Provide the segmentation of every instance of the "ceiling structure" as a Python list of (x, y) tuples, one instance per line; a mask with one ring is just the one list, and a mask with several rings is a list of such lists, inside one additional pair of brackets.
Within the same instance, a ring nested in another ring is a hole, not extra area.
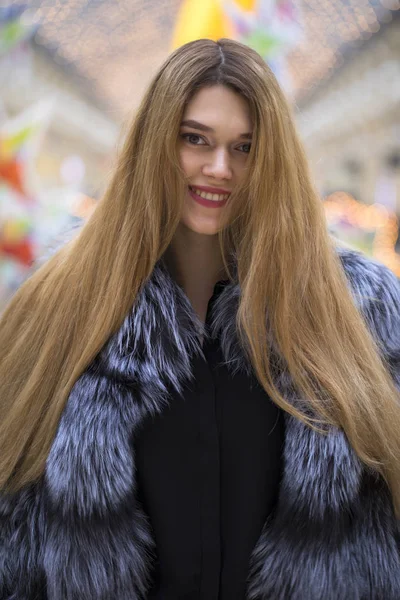
[[(181, 0), (28, 0), (28, 6), (33, 16), (40, 24), (35, 41), (51, 50), (55, 58), (60, 64), (79, 73), (86, 79), (98, 98), (109, 107), (110, 115), (119, 120), (132, 111), (137, 105), (150, 79), (171, 50), (172, 35)], [(288, 53), (288, 65), (296, 100), (300, 101), (306, 97), (342, 64), (348, 53), (356, 49), (368, 39), (377, 34), (381, 27), (400, 13), (400, 0), (298, 0), (303, 31), (302, 40)], [(18, 1), (0, 0), (0, 7), (22, 4)]]

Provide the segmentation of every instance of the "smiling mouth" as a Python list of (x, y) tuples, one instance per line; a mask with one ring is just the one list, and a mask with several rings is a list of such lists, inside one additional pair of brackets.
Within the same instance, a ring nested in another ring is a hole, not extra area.
[(230, 194), (217, 194), (207, 193), (201, 190), (189, 186), (189, 194), (194, 201), (198, 204), (204, 207), (216, 209), (217, 208), (222, 208), (227, 202)]
[(194, 194), (199, 197), (206, 200), (219, 203), (224, 202), (229, 198), (230, 194), (219, 194), (206, 192), (197, 188), (190, 186), (189, 185), (189, 190)]

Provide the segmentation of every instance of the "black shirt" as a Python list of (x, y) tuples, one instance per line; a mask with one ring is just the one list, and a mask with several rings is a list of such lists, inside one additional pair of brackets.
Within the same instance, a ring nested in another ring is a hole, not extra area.
[[(172, 394), (169, 406), (161, 414), (146, 420), (136, 442), (136, 460), (138, 471), (139, 495), (154, 532), (157, 556), (153, 587), (148, 596), (148, 600), (244, 600), (250, 555), (261, 533), (262, 528), (276, 501), (281, 471), (282, 444), (284, 435), (282, 413), (271, 401), (254, 377), (239, 373), (233, 374), (224, 363), (219, 340), (207, 337), (203, 345), (204, 356), (193, 357), (193, 379), (186, 385), (183, 395)], [(209, 322), (212, 305), (223, 286), (217, 283), (207, 311), (206, 327)]]

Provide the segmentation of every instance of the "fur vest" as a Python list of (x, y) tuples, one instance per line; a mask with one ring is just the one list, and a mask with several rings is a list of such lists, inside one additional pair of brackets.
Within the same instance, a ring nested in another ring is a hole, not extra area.
[[(168, 389), (180, 390), (185, 379), (190, 377), (191, 356), (200, 351), (199, 324), (186, 297), (161, 266), (157, 266), (134, 307), (117, 333), (112, 337), (73, 388), (61, 419), (42, 479), (14, 495), (0, 498), (0, 600), (145, 600), (156, 550), (150, 524), (138, 502), (134, 447), (135, 433), (146, 415), (162, 411), (168, 402)], [(362, 466), (340, 430), (332, 429), (327, 436), (317, 433), (286, 413), (284, 468), (276, 510), (266, 523), (252, 555), (248, 579), (247, 600), (400, 600), (400, 565), (399, 524), (395, 519), (387, 488), (381, 479)], [(339, 250), (340, 256), (355, 300), (377, 342), (395, 380), (400, 384), (400, 292), (396, 278), (384, 267), (348, 250)], [(236, 334), (235, 319), (240, 293), (238, 286), (233, 283), (224, 288), (215, 305), (213, 327), (215, 333), (219, 332), (225, 358), (233, 369), (250, 369)], [(275, 375), (277, 386), (291, 403), (299, 402), (283, 363)]]

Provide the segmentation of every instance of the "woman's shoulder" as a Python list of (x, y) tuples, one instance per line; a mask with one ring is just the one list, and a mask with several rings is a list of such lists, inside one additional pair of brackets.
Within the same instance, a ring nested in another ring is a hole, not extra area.
[(366, 300), (372, 300), (391, 303), (400, 301), (400, 283), (396, 276), (388, 267), (358, 251), (342, 246), (336, 245), (336, 251), (353, 292), (359, 301)]
[(336, 251), (340, 260), (350, 286), (350, 290), (357, 305), (367, 322), (374, 336), (384, 348), (400, 348), (400, 282), (393, 272), (385, 265), (357, 251), (338, 245)]

